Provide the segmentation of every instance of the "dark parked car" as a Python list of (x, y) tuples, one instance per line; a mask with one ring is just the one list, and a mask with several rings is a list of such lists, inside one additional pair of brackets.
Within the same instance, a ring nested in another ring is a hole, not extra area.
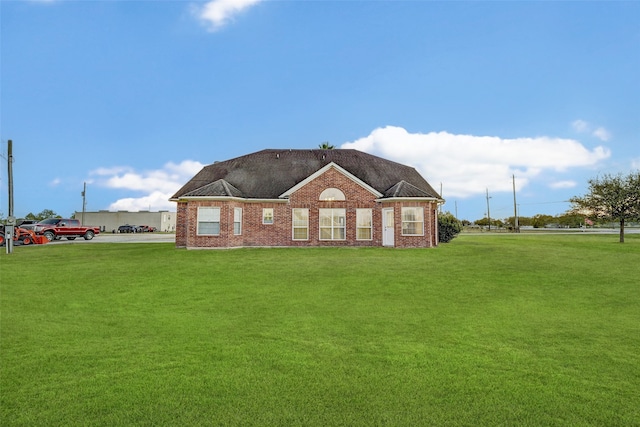
[(136, 226), (135, 225), (131, 225), (128, 224), (124, 225), (119, 226), (118, 231), (120, 233), (134, 233), (138, 231)]
[(156, 231), (156, 228), (151, 226), (146, 225), (142, 225), (138, 227), (138, 231), (143, 232), (152, 232)]

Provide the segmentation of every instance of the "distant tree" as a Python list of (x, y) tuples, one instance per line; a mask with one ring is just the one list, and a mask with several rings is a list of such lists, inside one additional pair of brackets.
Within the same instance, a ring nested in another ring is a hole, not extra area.
[(518, 219), (518, 223), (519, 227), (528, 226), (532, 226), (533, 224), (533, 218), (529, 217), (519, 216)]
[(543, 228), (547, 225), (552, 224), (557, 222), (553, 216), (544, 214), (536, 214), (532, 219), (532, 224), (534, 228)]
[(49, 209), (44, 209), (44, 210), (37, 214), (29, 213), (25, 216), (25, 219), (32, 220), (42, 220), (50, 218), (57, 218), (61, 217), (54, 211)]
[(556, 217), (559, 224), (563, 227), (574, 228), (578, 228), (583, 224), (584, 220), (584, 216), (569, 212), (565, 213)]
[(319, 144), (319, 147), (320, 149), (331, 150), (335, 149), (335, 146), (326, 141), (321, 144)]
[(621, 174), (615, 175), (606, 174), (601, 177), (590, 179), (588, 193), (581, 197), (577, 196), (570, 199), (572, 206), (572, 212), (583, 215), (591, 219), (618, 221), (620, 225), (619, 242), (624, 243), (624, 229), (626, 220), (640, 220), (640, 170), (625, 176)]
[[(482, 227), (487, 227), (489, 224), (489, 219), (486, 217), (474, 221), (475, 224)], [(501, 227), (505, 224), (500, 220), (497, 220), (493, 218), (492, 217), (490, 223), (492, 227)]]
[(438, 215), (438, 238), (439, 242), (444, 243), (448, 243), (460, 233), (463, 229), (462, 222), (457, 219), (454, 215), (449, 212), (445, 212)]
[(489, 223), (489, 221), (487, 217), (483, 217), (485, 218), (478, 219), (474, 221), (475, 224), (482, 227), (487, 226)]

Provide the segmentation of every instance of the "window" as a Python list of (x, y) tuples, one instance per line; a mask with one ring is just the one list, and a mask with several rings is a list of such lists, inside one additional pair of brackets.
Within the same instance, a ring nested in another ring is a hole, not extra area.
[(319, 200), (326, 201), (342, 201), (346, 200), (345, 197), (344, 193), (340, 190), (336, 188), (326, 188), (320, 195)]
[(372, 209), (356, 209), (356, 240), (372, 240)]
[(220, 235), (220, 208), (214, 207), (198, 207), (197, 232), (198, 235)]
[(309, 214), (309, 210), (305, 208), (296, 208), (292, 210), (293, 236), (293, 240), (308, 240), (309, 236), (308, 234)]
[(403, 207), (402, 210), (402, 235), (409, 235), (420, 236), (424, 235), (423, 208), (417, 207)]
[(274, 220), (274, 215), (273, 208), (263, 208), (262, 217), (262, 223), (265, 224), (273, 224)]
[(346, 209), (319, 209), (320, 240), (345, 240), (346, 236)]
[(242, 208), (234, 208), (234, 235), (241, 235), (242, 233)]

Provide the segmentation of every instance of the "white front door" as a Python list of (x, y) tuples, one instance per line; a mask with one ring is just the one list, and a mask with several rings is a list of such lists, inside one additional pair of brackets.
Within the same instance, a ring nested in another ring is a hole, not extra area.
[(382, 210), (383, 232), (383, 246), (394, 246), (394, 208), (385, 208)]

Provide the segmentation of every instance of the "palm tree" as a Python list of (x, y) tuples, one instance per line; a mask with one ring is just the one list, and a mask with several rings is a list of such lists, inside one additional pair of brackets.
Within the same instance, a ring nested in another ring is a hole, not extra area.
[(321, 144), (319, 144), (319, 147), (320, 149), (331, 150), (335, 149), (335, 146), (331, 144), (327, 141), (326, 141)]

